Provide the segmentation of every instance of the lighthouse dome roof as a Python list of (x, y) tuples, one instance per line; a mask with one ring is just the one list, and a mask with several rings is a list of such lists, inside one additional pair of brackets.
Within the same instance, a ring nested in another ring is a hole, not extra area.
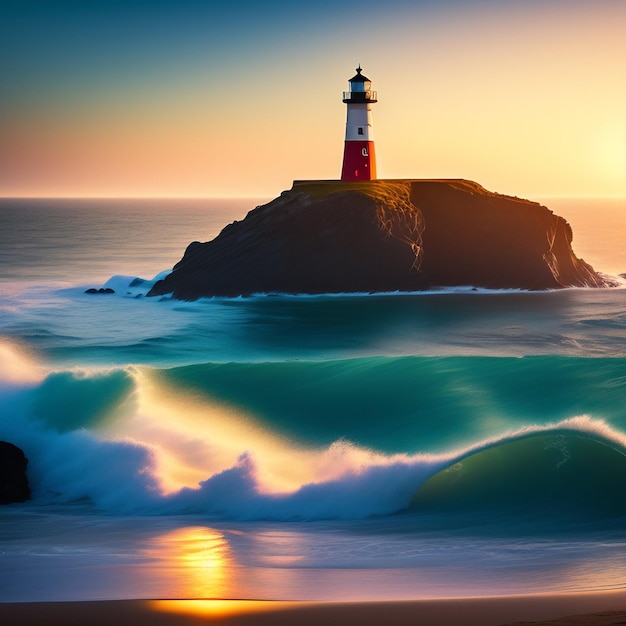
[(350, 83), (357, 82), (362, 83), (367, 82), (371, 82), (370, 79), (363, 75), (361, 74), (362, 70), (360, 66), (360, 64), (356, 69), (357, 73), (355, 76), (350, 79), (349, 80)]

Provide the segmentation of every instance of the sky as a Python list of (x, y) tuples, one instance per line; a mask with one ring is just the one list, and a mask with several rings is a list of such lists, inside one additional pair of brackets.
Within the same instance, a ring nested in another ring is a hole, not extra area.
[(475, 180), (490, 190), (523, 197), (574, 196), (626, 196), (626, 2), (622, 0), (313, 0), (219, 1), (203, 0), (5, 0), (0, 5), (0, 197), (275, 197), (296, 179), (336, 179), (340, 176), (346, 114), (341, 95), (359, 63), (379, 94), (373, 112), (379, 178), (463, 178)]

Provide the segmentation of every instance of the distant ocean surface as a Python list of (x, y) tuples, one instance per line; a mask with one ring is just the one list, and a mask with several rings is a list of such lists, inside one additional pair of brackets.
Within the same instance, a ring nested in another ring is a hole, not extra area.
[[(548, 292), (471, 290), (472, 286), (415, 294), (276, 296), (207, 299), (191, 303), (145, 296), (152, 282), (180, 259), (188, 242), (212, 240), (226, 224), (241, 218), (264, 199), (158, 200), (1, 199), (0, 204), (0, 438), (22, 447), (28, 458), (33, 500), (0, 508), (0, 602), (140, 598), (238, 598), (290, 600), (360, 600), (474, 596), (625, 588), (626, 562), (626, 289), (571, 289)], [(573, 225), (575, 252), (604, 274), (626, 273), (626, 199), (538, 199)], [(114, 294), (86, 294), (90, 287), (112, 287)]]

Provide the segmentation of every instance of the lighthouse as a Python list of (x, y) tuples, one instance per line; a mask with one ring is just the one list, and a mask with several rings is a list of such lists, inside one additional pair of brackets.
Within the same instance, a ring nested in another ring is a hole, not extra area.
[(347, 104), (347, 118), (344, 151), (341, 181), (347, 181), (372, 180), (376, 178), (376, 164), (374, 144), (371, 105), (377, 102), (376, 92), (371, 90), (371, 81), (362, 74), (362, 70), (360, 66), (356, 70), (357, 74), (349, 80), (349, 91), (343, 93), (343, 102)]

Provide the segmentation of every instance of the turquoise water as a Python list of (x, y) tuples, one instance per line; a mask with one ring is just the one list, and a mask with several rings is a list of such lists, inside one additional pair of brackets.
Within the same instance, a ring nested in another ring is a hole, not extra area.
[[(192, 239), (208, 240), (256, 204), (247, 200), (82, 201), (0, 201), (0, 437), (25, 449), (34, 500), (0, 510), (0, 601), (145, 597), (222, 597), (296, 599), (381, 599), (620, 588), (624, 585), (626, 492), (626, 289), (576, 289), (542, 293), (473, 291), (470, 286), (432, 293), (309, 297), (275, 296), (183, 302), (145, 297), (153, 278), (172, 267)], [(623, 229), (614, 201), (594, 201), (595, 229), (584, 230), (585, 251), (602, 250), (599, 270), (618, 274), (622, 250), (605, 245), (607, 228)], [(580, 201), (561, 201), (561, 213), (583, 219)], [(115, 294), (86, 295), (87, 287), (113, 287)]]

